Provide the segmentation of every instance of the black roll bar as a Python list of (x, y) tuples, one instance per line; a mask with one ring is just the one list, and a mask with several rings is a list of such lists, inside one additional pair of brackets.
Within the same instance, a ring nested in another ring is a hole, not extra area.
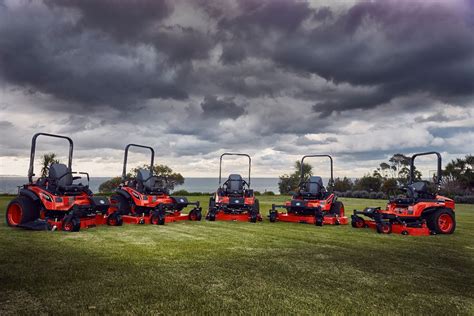
[(154, 150), (152, 147), (136, 144), (127, 144), (125, 148), (124, 159), (122, 176), (122, 180), (125, 180), (126, 178), (127, 161), (128, 157), (128, 152), (130, 147), (137, 147), (141, 148), (148, 149), (151, 151), (150, 173), (150, 179), (153, 175), (154, 156), (155, 154)]
[(433, 152), (427, 152), (414, 154), (411, 158), (410, 165), (410, 177), (409, 184), (411, 184), (414, 182), (415, 178), (414, 171), (415, 173), (415, 167), (414, 162), (416, 157), (421, 156), (432, 155), (436, 155), (437, 157), (437, 175), (436, 184), (440, 184), (442, 176), (441, 174), (442, 170), (442, 159), (440, 153), (432, 151)]
[(220, 156), (219, 176), (219, 187), (221, 186), (221, 182), (222, 176), (221, 171), (222, 173), (222, 161), (224, 156), (243, 156), (248, 158), (249, 162), (248, 184), (249, 188), (250, 187), (251, 179), (251, 158), (248, 154), (236, 153), (225, 153)]
[(33, 181), (33, 176), (35, 176), (34, 171), (34, 162), (36, 147), (36, 142), (38, 137), (40, 136), (44, 136), (56, 138), (66, 139), (69, 143), (68, 170), (72, 170), (73, 145), (73, 143), (72, 139), (66, 136), (59, 135), (46, 133), (35, 133), (32, 139), (30, 158), (29, 168), (28, 175), (29, 182), (32, 183)]

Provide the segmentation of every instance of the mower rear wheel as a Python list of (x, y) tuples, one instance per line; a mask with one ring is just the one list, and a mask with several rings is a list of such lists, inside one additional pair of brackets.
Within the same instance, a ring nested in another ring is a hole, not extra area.
[(353, 228), (364, 228), (366, 226), (365, 221), (364, 219), (359, 216), (353, 216), (352, 219), (351, 224)]
[(131, 207), (129, 202), (128, 199), (123, 196), (119, 194), (115, 194), (110, 197), (111, 204), (117, 207), (117, 211), (119, 215), (129, 215), (131, 212)]
[(108, 226), (121, 226), (123, 225), (123, 221), (122, 217), (118, 212), (114, 212), (108, 216), (106, 221)]
[(427, 221), (427, 225), (429, 229), (437, 234), (451, 234), (455, 231), (456, 223), (454, 214), (451, 210), (447, 209), (440, 209), (435, 211), (428, 217)]
[(68, 232), (76, 232), (80, 231), (80, 219), (73, 215), (69, 214), (64, 217), (62, 221), (62, 230)]
[(15, 198), (8, 204), (6, 214), (6, 221), (8, 225), (14, 227), (24, 223), (30, 222), (35, 220), (39, 218), (39, 209), (37, 204), (29, 198), (25, 196), (19, 196)]
[(378, 233), (385, 234), (390, 234), (392, 231), (392, 224), (389, 222), (385, 223), (377, 223), (376, 225), (376, 229)]

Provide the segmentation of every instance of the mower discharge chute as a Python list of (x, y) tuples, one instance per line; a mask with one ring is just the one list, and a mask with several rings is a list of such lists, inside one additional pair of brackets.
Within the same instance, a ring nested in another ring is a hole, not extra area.
[[(259, 205), (259, 200), (255, 198), (253, 190), (250, 188), (251, 176), (251, 159), (249, 155), (237, 153), (225, 153), (220, 156), (219, 175), (219, 187), (217, 191), (210, 199), (208, 212), (205, 218), (210, 221), (222, 220), (235, 221), (246, 221), (253, 222), (262, 221)], [(222, 161), (224, 156), (242, 156), (248, 158), (249, 165), (248, 182), (244, 180), (240, 174), (230, 174), (227, 180), (222, 184)]]
[[(186, 197), (175, 197), (169, 195), (167, 178), (153, 175), (154, 157), (154, 151), (152, 147), (134, 144), (128, 144), (125, 148), (124, 160), (122, 176), (122, 182), (114, 195), (110, 198), (111, 204), (110, 213), (120, 215), (120, 222), (139, 224), (148, 224), (163, 225), (168, 222), (174, 222), (180, 220), (191, 220), (200, 221), (202, 216), (202, 211), (199, 202), (189, 202)], [(151, 150), (151, 154), (150, 169), (138, 169), (136, 177), (132, 178), (127, 178), (127, 166), (128, 152), (130, 147), (137, 147)], [(181, 214), (182, 210), (191, 205), (195, 207), (187, 214)]]
[[(282, 221), (283, 222), (310, 223), (317, 226), (328, 225), (343, 225), (348, 224), (348, 219), (344, 213), (344, 206), (342, 202), (337, 201), (337, 197), (332, 191), (332, 187), (334, 182), (333, 175), (333, 160), (331, 156), (327, 155), (307, 155), (302, 157), (301, 162), (301, 179), (299, 185), (299, 190), (293, 194), (292, 199), (283, 205), (277, 205), (273, 204), (269, 214), (270, 222)], [(305, 181), (303, 172), (304, 160), (313, 157), (325, 157), (329, 158), (331, 175), (329, 182), (326, 189), (323, 185), (322, 177), (317, 176), (311, 176)], [(287, 212), (279, 212), (277, 208), (284, 208)]]
[[(352, 217), (352, 226), (355, 228), (363, 228), (367, 227), (375, 229), (379, 233), (395, 233), (407, 235), (453, 234), (456, 226), (455, 215), (455, 204), (453, 200), (428, 191), (428, 181), (415, 181), (415, 158), (419, 156), (436, 155), (437, 159), (437, 172), (435, 180), (435, 184), (439, 190), (441, 179), (441, 155), (437, 152), (426, 152), (416, 154), (411, 157), (410, 170), (410, 179), (408, 185), (402, 189), (406, 192), (405, 197), (399, 197), (390, 199), (385, 210), (374, 207), (369, 207), (361, 211), (354, 210)], [(359, 215), (364, 216), (369, 219), (365, 219)]]
[[(72, 172), (73, 142), (71, 138), (65, 136), (43, 133), (38, 133), (33, 136), (32, 141), (28, 177), (29, 183), (19, 187), (18, 196), (9, 203), (6, 213), (6, 221), (9, 226), (38, 230), (60, 230), (72, 232), (106, 223), (108, 219), (107, 212), (109, 205), (107, 198), (93, 195), (89, 188), (89, 174), (85, 172)], [(39, 136), (44, 136), (64, 139), (69, 142), (69, 150), (68, 165), (53, 162), (49, 167), (49, 173), (47, 177), (41, 177), (34, 181), (34, 162), (36, 147), (36, 141)], [(84, 174), (87, 178), (87, 185), (73, 182), (81, 179)]]

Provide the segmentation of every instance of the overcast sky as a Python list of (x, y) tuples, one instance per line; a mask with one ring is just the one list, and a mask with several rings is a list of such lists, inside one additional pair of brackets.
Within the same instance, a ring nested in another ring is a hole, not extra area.
[[(216, 176), (219, 154), (226, 151), (246, 152), (253, 156), (255, 176), (277, 176), (290, 170), (294, 161), (304, 154), (330, 154), (334, 156), (336, 176), (359, 176), (369, 172), (393, 154), (436, 150), (442, 153), (445, 161), (474, 152), (474, 1), (337, 1), (249, 0), (191, 0), (187, 1), (137, 0), (133, 1), (91, 0), (0, 1), (0, 174), (26, 175), (31, 135), (39, 131), (69, 135), (74, 139), (76, 147), (74, 169), (90, 172), (92, 176), (111, 176), (120, 174), (124, 146), (128, 143), (151, 145), (157, 150), (156, 162), (166, 164), (186, 176)], [(61, 142), (43, 140), (39, 151), (65, 152)], [(131, 156), (132, 166), (148, 160), (144, 155)]]

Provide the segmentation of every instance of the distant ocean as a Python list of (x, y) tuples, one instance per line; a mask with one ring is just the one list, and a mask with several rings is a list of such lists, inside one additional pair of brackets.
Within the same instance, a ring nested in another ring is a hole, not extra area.
[[(185, 190), (189, 192), (201, 192), (205, 193), (210, 192), (214, 192), (218, 186), (218, 178), (185, 178), (185, 182), (184, 185), (175, 187), (175, 190)], [(4, 193), (13, 194), (17, 193), (17, 187), (27, 183), (27, 177), (20, 177), (0, 176), (0, 193)], [(253, 178), (251, 181), (251, 186), (254, 190), (259, 192), (272, 191), (277, 194), (279, 193), (278, 186), (279, 178)], [(110, 177), (91, 177), (90, 182), (90, 189), (94, 192), (98, 192), (100, 184), (110, 179)]]

